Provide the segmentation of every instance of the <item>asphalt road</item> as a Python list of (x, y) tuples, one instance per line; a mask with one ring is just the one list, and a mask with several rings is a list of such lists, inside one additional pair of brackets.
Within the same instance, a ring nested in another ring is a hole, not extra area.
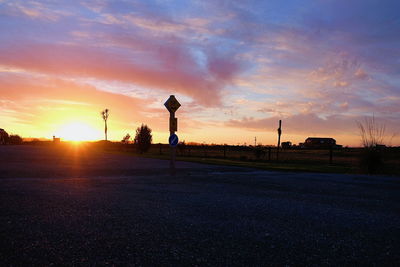
[(398, 266), (400, 262), (400, 177), (391, 177), (273, 172), (179, 162), (176, 176), (168, 176), (168, 161), (139, 158), (124, 155), (92, 152), (81, 148), (60, 149), (23, 146), (0, 147), (0, 260), (2, 266), (39, 265), (77, 265), (198, 266), (224, 266), (309, 265), (327, 266), (349, 265), (378, 266), (387, 265)]

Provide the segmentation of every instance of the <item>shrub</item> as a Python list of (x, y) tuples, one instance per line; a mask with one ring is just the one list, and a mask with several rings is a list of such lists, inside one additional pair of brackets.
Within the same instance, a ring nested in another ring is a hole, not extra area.
[(362, 170), (370, 174), (377, 174), (383, 171), (384, 166), (383, 155), (383, 150), (377, 147), (364, 147), (363, 151), (361, 153), (361, 161), (360, 161)]
[(383, 152), (384, 147), (384, 142), (386, 129), (385, 124), (381, 124), (376, 121), (374, 116), (365, 118), (363, 122), (357, 122), (362, 143), (363, 147), (363, 150), (361, 154), (361, 161), (360, 159), (361, 168), (369, 174), (376, 174), (382, 171), (384, 167)]
[(141, 154), (148, 151), (151, 145), (152, 141), (152, 133), (151, 135), (152, 130), (146, 125), (142, 124), (141, 126), (136, 129), (136, 133), (135, 137), (134, 142), (137, 147), (137, 149)]
[(121, 141), (122, 144), (129, 144), (131, 137), (128, 132), (123, 138)]
[(18, 135), (10, 135), (8, 139), (8, 143), (12, 145), (17, 145), (22, 144), (22, 140), (23, 141), (21, 137)]

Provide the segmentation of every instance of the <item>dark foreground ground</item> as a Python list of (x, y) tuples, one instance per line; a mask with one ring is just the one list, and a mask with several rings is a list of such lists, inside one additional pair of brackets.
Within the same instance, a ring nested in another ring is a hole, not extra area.
[(400, 178), (273, 172), (213, 166), (179, 162), (177, 176), (168, 176), (168, 162), (122, 155), (90, 152), (83, 148), (60, 149), (22, 146), (14, 147), (0, 147), (0, 258), (2, 266), (15, 265), (140, 265), (148, 266), (165, 265), (231, 266), (236, 265), (256, 266), (275, 265), (394, 265), (400, 264)]

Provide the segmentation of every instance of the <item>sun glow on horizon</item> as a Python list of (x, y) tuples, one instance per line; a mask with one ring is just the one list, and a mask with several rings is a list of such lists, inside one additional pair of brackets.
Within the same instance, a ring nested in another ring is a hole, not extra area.
[(99, 132), (95, 129), (90, 126), (90, 125), (83, 122), (72, 122), (62, 126), (57, 132), (57, 137), (59, 137), (63, 140), (70, 141), (89, 141), (98, 140), (99, 138)]

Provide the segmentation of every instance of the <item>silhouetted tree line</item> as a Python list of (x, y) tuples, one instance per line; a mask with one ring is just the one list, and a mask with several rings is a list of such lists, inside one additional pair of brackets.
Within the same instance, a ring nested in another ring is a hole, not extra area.
[(23, 140), (22, 139), (19, 135), (9, 135), (4, 129), (0, 129), (0, 145), (8, 145), (6, 144), (13, 145), (17, 145), (22, 144)]

